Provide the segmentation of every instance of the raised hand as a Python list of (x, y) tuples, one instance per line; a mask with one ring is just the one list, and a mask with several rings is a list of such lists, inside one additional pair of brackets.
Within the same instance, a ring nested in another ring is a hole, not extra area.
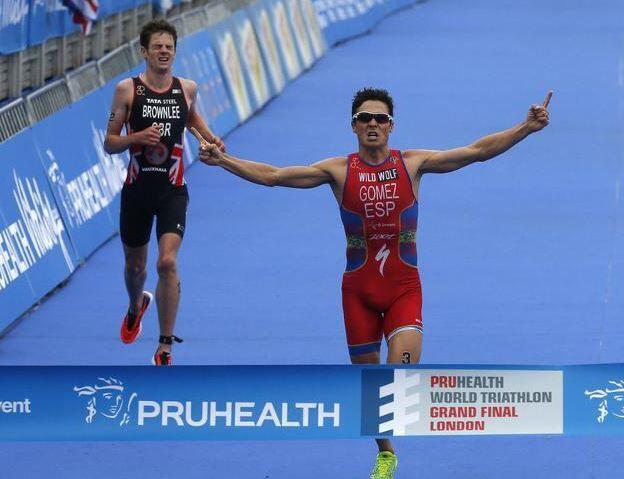
[(552, 90), (547, 93), (545, 100), (542, 105), (533, 105), (531, 106), (527, 116), (526, 123), (532, 133), (540, 130), (549, 124), (549, 114), (547, 110), (549, 104), (553, 94)]
[(213, 166), (218, 165), (218, 161), (223, 154), (225, 147), (222, 141), (217, 137), (213, 137), (213, 142), (209, 142), (203, 138), (203, 137), (195, 127), (191, 127), (190, 130), (200, 143), (199, 152), (199, 159), (204, 163)]

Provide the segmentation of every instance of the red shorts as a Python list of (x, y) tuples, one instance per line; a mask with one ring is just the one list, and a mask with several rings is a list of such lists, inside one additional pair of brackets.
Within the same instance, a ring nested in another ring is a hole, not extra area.
[(418, 270), (408, 276), (395, 279), (385, 279), (367, 280), (368, 276), (362, 271), (348, 272), (343, 275), (342, 292), (344, 319), (348, 346), (350, 355), (358, 355), (380, 350), (381, 340), (384, 335), (387, 341), (395, 334), (406, 329), (414, 329), (422, 333), (423, 329), (422, 316), (422, 292)]

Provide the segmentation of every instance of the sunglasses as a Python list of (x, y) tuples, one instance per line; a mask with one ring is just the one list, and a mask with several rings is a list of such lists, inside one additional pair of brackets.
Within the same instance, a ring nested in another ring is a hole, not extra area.
[(364, 111), (360, 111), (352, 116), (353, 122), (358, 121), (362, 123), (368, 123), (374, 119), (379, 124), (386, 124), (393, 121), (393, 119), (391, 115), (384, 113), (372, 113)]

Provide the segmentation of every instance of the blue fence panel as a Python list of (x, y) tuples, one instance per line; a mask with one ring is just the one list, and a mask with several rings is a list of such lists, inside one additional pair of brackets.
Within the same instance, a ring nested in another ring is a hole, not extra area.
[(273, 32), (267, 6), (264, 2), (258, 1), (251, 5), (247, 10), (249, 16), (253, 24), (268, 73), (271, 84), (272, 91), (276, 94), (282, 91), (286, 84), (285, 69), (282, 56), (279, 50), (276, 38)]
[(276, 38), (286, 75), (289, 80), (293, 80), (301, 74), (302, 68), (294, 37), (286, 9), (282, 0), (263, 0), (268, 12), (273, 33)]
[(48, 182), (37, 155), (32, 131), (28, 130), (19, 134), (10, 141), (0, 144), (0, 157), (2, 161), (4, 174), (0, 176), (0, 201), (3, 223), (0, 238), (0, 328), (4, 328), (13, 320), (70, 275), (77, 263), (76, 256), (54, 197), (48, 186)]
[[(112, 97), (112, 86), (92, 93), (71, 106), (63, 109), (51, 117), (44, 120), (33, 127), (41, 163), (47, 175), (50, 186), (79, 259), (83, 260), (117, 231), (117, 217), (111, 210), (111, 203), (115, 202), (124, 180), (126, 160), (122, 155), (108, 155), (102, 150), (107, 118), (106, 104)], [(64, 131), (71, 131), (71, 141), (64, 135), (59, 133), (59, 124)]]
[(28, 43), (29, 0), (0, 0), (0, 54), (7, 54), (14, 53), (27, 47)]
[(183, 38), (178, 47), (174, 69), (175, 74), (195, 81), (198, 86), (198, 110), (215, 134), (219, 136), (224, 136), (236, 127), (239, 123), (238, 116), (233, 102), (227, 89), (225, 80), (211, 42), (210, 36), (207, 31), (202, 31)]
[(251, 19), (245, 10), (240, 10), (231, 16), (231, 28), (234, 34), (236, 47), (242, 64), (250, 95), (256, 108), (262, 107), (275, 93), (270, 89), (266, 66), (262, 55), (257, 37)]
[(212, 27), (209, 31), (211, 40), (225, 78), (227, 87), (235, 107), (240, 122), (245, 121), (253, 112), (257, 107), (250, 96), (250, 87), (243, 69), (243, 65), (236, 45), (236, 41), (233, 29), (233, 24), (231, 19), (227, 19)]
[(287, 13), (300, 61), (305, 69), (310, 68), (315, 59), (309, 36), (300, 7), (299, 0), (283, 0)]
[(58, 1), (54, 2), (47, 1), (43, 3), (36, 0), (30, 0), (29, 36), (28, 41), (28, 45), (34, 45), (42, 43), (49, 39), (71, 33), (80, 30), (80, 26), (74, 23), (70, 11)]
[(307, 28), (310, 39), (313, 52), (317, 59), (323, 56), (327, 48), (327, 43), (323, 32), (320, 27), (317, 14), (311, 0), (299, 0), (299, 3), (306, 28)]
[(377, 6), (377, 1), (359, 0), (340, 1), (334, 0), (314, 0), (314, 5), (321, 25), (325, 33), (328, 43), (332, 45), (361, 34), (370, 29), (373, 23), (370, 17), (366, 15), (369, 10)]

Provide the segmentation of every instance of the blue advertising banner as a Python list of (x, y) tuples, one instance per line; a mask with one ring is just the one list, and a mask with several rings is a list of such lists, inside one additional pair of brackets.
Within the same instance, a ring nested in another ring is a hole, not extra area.
[(0, 325), (2, 329), (65, 279), (75, 269), (76, 257), (62, 218), (37, 155), (32, 130), (27, 130), (0, 145), (0, 155), (5, 173), (0, 176), (0, 210), (2, 218), (0, 226)]
[(231, 16), (231, 23), (237, 48), (249, 90), (251, 96), (256, 109), (261, 107), (275, 94), (270, 90), (267, 71), (253, 24), (246, 10), (240, 10)]
[(396, 9), (404, 7), (407, 2), (414, 3), (413, 0), (312, 0), (318, 19), (327, 39), (328, 43), (332, 45), (363, 33), (370, 29), (386, 14)]
[(288, 79), (292, 80), (298, 77), (301, 73), (302, 67), (295, 39), (292, 30), (285, 5), (281, 0), (263, 0), (267, 9), (271, 25), (280, 53), (285, 72)]
[(394, 436), (565, 434), (624, 434), (624, 417), (620, 401), (624, 388), (622, 364), (560, 367), (470, 365), (446, 366), (196, 366), (165, 368), (141, 367), (0, 367), (0, 388), (4, 394), (0, 402), (0, 440), (36, 441), (86, 440), (90, 441), (331, 439)]
[(309, 36), (312, 48), (315, 58), (321, 58), (327, 49), (327, 45), (324, 34), (320, 27), (317, 15), (311, 0), (299, 0), (300, 7)]
[(29, 29), (28, 25), (30, 0), (0, 0), (0, 54), (10, 54), (26, 48), (28, 45), (28, 37)]
[(210, 39), (209, 33), (204, 30), (195, 34), (184, 37), (178, 46), (174, 68), (174, 74), (196, 81), (198, 88), (198, 110), (215, 134), (219, 136), (224, 136), (232, 130), (239, 124), (238, 115), (227, 89), (224, 77)]
[(70, 12), (66, 7), (62, 5), (61, 0), (48, 0), (44, 2), (40, 0), (30, 0), (28, 46), (43, 43), (48, 39), (68, 34), (80, 30), (80, 26), (72, 22), (72, 16)]
[[(103, 147), (107, 117), (107, 104), (112, 96), (112, 88), (97, 90), (79, 101), (36, 124), (33, 128), (40, 160), (59, 209), (79, 260), (83, 260), (117, 231), (118, 217), (110, 209), (111, 203), (116, 202), (126, 175), (126, 155), (109, 155), (104, 152)], [(72, 140), (68, 141), (66, 136), (59, 134), (59, 124), (66, 131), (72, 131)]]
[(243, 65), (236, 44), (233, 21), (229, 18), (214, 26), (209, 30), (210, 36), (214, 50), (217, 56), (229, 93), (238, 115), (239, 121), (242, 122), (249, 118), (257, 107), (250, 96), (250, 86), (243, 69)]
[(300, 8), (299, 0), (282, 0), (285, 6), (300, 60), (305, 69), (309, 68), (313, 63), (315, 59), (308, 30), (305, 24), (304, 18)]
[[(580, 366), (566, 371), (565, 393), (566, 397), (565, 422), (567, 434), (585, 434), (589, 432), (612, 435), (619, 435), (624, 433), (624, 365), (619, 364), (597, 366)], [(580, 416), (575, 411), (587, 411)]]
[(285, 68), (282, 56), (280, 54), (269, 16), (267, 5), (261, 1), (257, 1), (247, 8), (247, 12), (253, 24), (268, 73), (271, 84), (271, 89), (274, 94), (281, 92), (285, 86), (286, 80), (284, 70)]

